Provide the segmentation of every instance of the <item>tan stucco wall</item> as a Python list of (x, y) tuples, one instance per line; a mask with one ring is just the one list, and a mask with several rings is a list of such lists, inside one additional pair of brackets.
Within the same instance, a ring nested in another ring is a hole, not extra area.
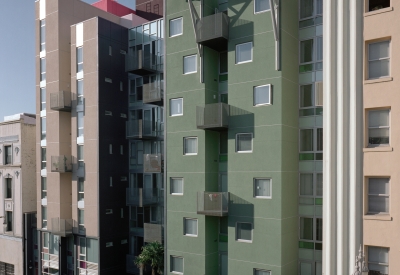
[(7, 238), (0, 235), (0, 261), (9, 264), (13, 264), (14, 266), (14, 272), (16, 275), (20, 275), (24, 274), (23, 271), (23, 246), (22, 239), (9, 237)]

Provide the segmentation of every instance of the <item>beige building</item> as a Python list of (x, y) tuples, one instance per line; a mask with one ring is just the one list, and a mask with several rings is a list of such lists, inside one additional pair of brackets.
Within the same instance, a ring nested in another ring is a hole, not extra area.
[[(19, 114), (5, 117), (4, 122), (0, 122), (0, 182), (1, 186), (0, 191), (0, 274), (24, 274), (24, 250), (30, 253), (34, 253), (34, 244), (28, 241), (29, 247), (25, 247), (24, 240), (35, 234), (31, 229), (32, 224), (25, 218), (29, 213), (36, 212), (36, 189), (35, 174), (36, 166), (35, 157), (36, 153), (35, 140), (35, 115), (27, 114)], [(33, 266), (34, 254), (27, 257), (27, 265)]]

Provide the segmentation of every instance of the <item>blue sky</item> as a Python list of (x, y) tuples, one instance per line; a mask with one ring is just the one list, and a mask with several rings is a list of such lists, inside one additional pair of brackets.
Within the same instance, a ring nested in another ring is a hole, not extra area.
[[(3, 121), (3, 116), (19, 113), (36, 113), (35, 106), (35, 53), (34, 0), (18, 0), (6, 1), (1, 1), (0, 16), (0, 33), (1, 37), (0, 50), (0, 121)], [(117, 2), (132, 8), (134, 7), (135, 0), (120, 0)], [(93, 3), (99, 0), (86, 0), (83, 2)]]

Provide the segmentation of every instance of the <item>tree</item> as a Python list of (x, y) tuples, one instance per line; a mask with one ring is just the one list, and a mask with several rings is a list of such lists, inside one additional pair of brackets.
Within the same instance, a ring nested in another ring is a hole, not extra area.
[(152, 270), (152, 275), (161, 274), (163, 273), (164, 265), (164, 248), (162, 244), (156, 241), (154, 242), (149, 243), (142, 247), (142, 251), (141, 254), (137, 256), (134, 262), (139, 268), (144, 269), (145, 269), (146, 265), (147, 265), (151, 266)]

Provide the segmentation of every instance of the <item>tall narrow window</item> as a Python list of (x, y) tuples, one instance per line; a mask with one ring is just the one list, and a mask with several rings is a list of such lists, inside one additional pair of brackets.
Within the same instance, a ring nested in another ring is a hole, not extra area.
[(384, 247), (382, 247), (368, 246), (368, 264), (369, 274), (389, 274), (389, 249)]
[(47, 178), (45, 177), (41, 177), (41, 197), (42, 199), (46, 199), (47, 197)]
[(83, 167), (84, 165), (84, 147), (83, 145), (79, 145), (77, 146), (78, 152), (77, 151), (78, 161), (78, 165), (79, 167)]
[(177, 35), (182, 35), (183, 31), (183, 20), (181, 16), (180, 18), (178, 18), (170, 20), (170, 37), (179, 36)]
[(236, 64), (251, 62), (253, 57), (253, 44), (252, 42), (249, 42), (245, 43), (236, 45)]
[(300, 189), (299, 187), (300, 196), (312, 196), (314, 195), (313, 188), (313, 174), (311, 173), (304, 174), (306, 173), (302, 174), (300, 174)]
[(316, 241), (321, 241), (322, 243), (323, 239), (323, 219), (321, 218), (316, 218)]
[(78, 178), (78, 201), (84, 201), (84, 179), (82, 178)]
[(319, 151), (323, 151), (323, 128), (317, 128), (316, 131), (316, 139), (317, 145), (316, 143), (317, 147), (316, 150)]
[(5, 179), (6, 187), (5, 198), (7, 199), (11, 199), (12, 197), (12, 178), (7, 178)]
[(384, 77), (388, 77), (390, 74), (390, 41), (384, 41), (382, 42), (372, 43), (368, 45), (368, 79), (372, 79)]
[(308, 40), (302, 41), (300, 43), (300, 62), (301, 64), (313, 62), (313, 52), (314, 40), (312, 39)]
[(390, 110), (386, 109), (384, 110), (376, 110), (368, 112), (368, 143), (370, 147), (384, 145), (389, 145), (389, 128), (390, 130), (389, 121), (389, 116)]
[(197, 55), (193, 55), (189, 56), (185, 56), (183, 62), (183, 73), (186, 74), (196, 73), (197, 71)]
[(314, 4), (314, 0), (300, 0), (300, 17), (301, 21), (303, 19), (309, 18), (313, 16), (313, 11), (314, 7), (313, 2)]
[(368, 178), (368, 214), (389, 214), (389, 178)]
[(252, 152), (252, 134), (250, 133), (242, 133), (236, 135), (236, 152)]
[(4, 157), (5, 155), (4, 163), (5, 165), (12, 164), (12, 146), (4, 146)]
[(313, 218), (300, 217), (300, 239), (305, 240), (313, 240)]
[(41, 88), (40, 91), (40, 99), (41, 103), (40, 106), (40, 110), (42, 111), (46, 110), (46, 88)]
[(82, 79), (77, 81), (77, 103), (78, 105), (82, 105), (83, 103), (83, 99), (84, 101), (83, 97), (84, 93), (83, 86), (84, 83)]
[(13, 231), (13, 212), (11, 211), (6, 211), (6, 231), (11, 232), (9, 231)]
[(41, 140), (44, 141), (46, 140), (46, 117), (41, 117), (41, 126), (40, 124), (41, 130)]
[(300, 151), (302, 152), (313, 151), (313, 129), (301, 129), (300, 132)]
[(45, 19), (41, 20), (40, 21), (40, 51), (42, 51), (46, 50), (45, 46), (46, 34), (46, 30), (45, 25), (46, 27), (45, 20)]
[(170, 116), (179, 116), (183, 115), (183, 98), (178, 98), (174, 99), (170, 99)]
[(84, 231), (84, 210), (82, 209), (78, 209), (78, 227), (80, 232)]
[(78, 133), (78, 137), (83, 137), (84, 135), (84, 121), (83, 112), (77, 112), (77, 121)]
[(184, 140), (184, 155), (197, 155), (197, 144), (198, 140), (197, 137), (185, 137)]
[(83, 72), (83, 47), (78, 47), (76, 50), (77, 66), (77, 73)]
[(40, 61), (40, 81), (45, 81), (46, 79), (46, 60), (45, 58), (41, 58)]
[(47, 228), (47, 207), (43, 206), (42, 207), (42, 228), (45, 229)]
[(47, 167), (46, 162), (47, 164), (46, 157), (46, 149), (45, 147), (41, 147), (41, 169), (46, 169), (46, 165)]

